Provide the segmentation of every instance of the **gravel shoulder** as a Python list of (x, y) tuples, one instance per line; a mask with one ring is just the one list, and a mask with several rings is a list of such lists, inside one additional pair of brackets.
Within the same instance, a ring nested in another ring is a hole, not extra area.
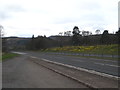
[(73, 80), (61, 75), (54, 72), (43, 67), (42, 66), (32, 62), (31, 58), (30, 58), (26, 56), (22, 56), (18, 57), (15, 58), (11, 59), (10, 59), (2, 63), (2, 87), (5, 88), (87, 88), (87, 87)]

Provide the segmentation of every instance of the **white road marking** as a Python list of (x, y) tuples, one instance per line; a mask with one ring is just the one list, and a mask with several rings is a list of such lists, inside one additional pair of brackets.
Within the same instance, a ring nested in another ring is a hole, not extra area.
[(29, 57), (39, 59), (37, 57), (31, 56)]
[(104, 65), (106, 64), (100, 63), (96, 63), (96, 62), (94, 64)]
[(120, 67), (120, 66), (116, 65), (106, 64), (101, 63), (97, 63), (95, 62), (94, 64), (104, 65), (114, 67)]
[(71, 68), (72, 68), (83, 71), (90, 73), (95, 74), (106, 77), (113, 78), (117, 79), (117, 81), (120, 77), (115, 76), (104, 73), (98, 72), (94, 70), (90, 70), (78, 67), (77, 67), (70, 65), (56, 62), (52, 61), (42, 58), (35, 57), (31, 56), (33, 58), (42, 59), (44, 61), (48, 62), (59, 65), (65, 66)]
[(101, 60), (104, 61), (112, 62), (116, 62), (118, 61), (110, 60)]
[(28, 53), (18, 52), (11, 52), (13, 53), (25, 55), (23, 54), (27, 54)]
[(114, 65), (106, 64), (106, 65), (114, 67), (120, 67), (120, 66), (116, 65)]

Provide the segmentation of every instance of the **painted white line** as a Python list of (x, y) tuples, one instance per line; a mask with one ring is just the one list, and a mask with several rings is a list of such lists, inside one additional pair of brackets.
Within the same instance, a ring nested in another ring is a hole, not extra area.
[(89, 58), (92, 60), (96, 61), (100, 61), (111, 62), (117, 63), (119, 61), (115, 60), (107, 60), (101, 59)]
[(20, 54), (23, 55), (28, 53), (18, 52), (11, 52), (13, 53)]
[[(115, 76), (103, 73), (92, 70), (85, 69), (83, 68), (77, 67), (70, 65), (56, 62), (52, 61), (42, 58), (33, 57), (33, 58), (42, 59), (44, 61), (48, 62), (59, 65), (64, 66), (71, 68), (72, 68), (83, 71), (94, 74), (99, 75), (105, 77), (117, 79), (117, 80), (120, 79), (120, 77)], [(31, 55), (31, 57), (32, 57), (32, 56)]]
[(39, 59), (37, 57), (31, 56), (29, 57)]
[(107, 64), (99, 63), (95, 63), (93, 64), (104, 65), (114, 67), (120, 67), (120, 66), (116, 65)]
[(106, 60), (101, 60), (104, 61), (112, 62), (116, 62), (118, 61)]
[(114, 65), (106, 64), (106, 65), (114, 67), (120, 67), (120, 66), (116, 65)]
[(104, 65), (106, 64), (100, 63), (96, 63), (96, 62), (93, 64)]

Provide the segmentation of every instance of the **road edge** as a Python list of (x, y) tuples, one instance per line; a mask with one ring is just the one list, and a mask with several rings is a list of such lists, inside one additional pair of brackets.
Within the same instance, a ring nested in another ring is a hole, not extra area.
[(75, 69), (82, 71), (83, 71), (97, 75), (104, 77), (111, 78), (116, 80), (120, 79), (120, 77), (115, 76), (103, 73), (92, 70), (85, 69), (83, 68), (77, 67), (70, 65), (60, 63), (48, 60), (43, 58), (39, 58), (32, 56), (29, 57), (33, 58), (40, 59), (49, 63), (50, 63), (62, 66), (70, 68)]

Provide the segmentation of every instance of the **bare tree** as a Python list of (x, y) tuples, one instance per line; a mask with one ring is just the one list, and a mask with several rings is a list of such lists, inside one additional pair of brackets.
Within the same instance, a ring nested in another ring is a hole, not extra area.
[(64, 36), (71, 36), (71, 31), (66, 31), (65, 33), (64, 31)]
[(96, 34), (100, 34), (101, 33), (100, 30), (97, 29), (95, 32)]
[(89, 31), (84, 31), (83, 29), (82, 34), (82, 36), (87, 36), (93, 34)]
[(62, 36), (63, 34), (63, 32), (59, 32), (58, 36), (59, 35)]

